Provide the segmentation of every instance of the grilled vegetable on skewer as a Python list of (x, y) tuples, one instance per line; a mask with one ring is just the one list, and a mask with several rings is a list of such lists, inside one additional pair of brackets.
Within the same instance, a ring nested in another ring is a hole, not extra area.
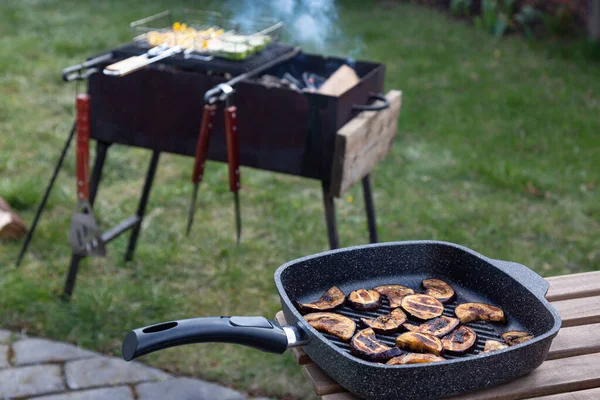
[(475, 345), (477, 340), (477, 336), (475, 332), (470, 328), (465, 326), (461, 326), (440, 340), (441, 341), (445, 351), (456, 353), (463, 353), (471, 349)]
[(380, 342), (376, 339), (375, 332), (370, 327), (357, 333), (352, 339), (350, 346), (351, 352), (356, 356), (370, 361), (379, 362), (384, 362), (401, 354), (402, 353), (400, 349), (396, 347), (390, 347)]
[(443, 350), (443, 345), (439, 338), (426, 334), (414, 332), (406, 332), (396, 338), (396, 345), (402, 349), (420, 353), (431, 353), (439, 356)]
[(508, 347), (507, 345), (498, 341), (492, 340), (487, 340), (485, 343), (483, 352), (481, 353), (487, 353), (503, 349)]
[(441, 357), (437, 356), (433, 354), (421, 353), (407, 353), (393, 358), (386, 362), (387, 365), (401, 365), (423, 363), (436, 362), (445, 361), (445, 359)]
[(400, 285), (384, 285), (373, 288), (373, 290), (377, 291), (380, 295), (385, 296), (388, 300), (390, 308), (396, 308), (401, 306), (401, 302), (403, 298), (407, 295), (414, 294), (414, 290), (410, 288)]
[(530, 340), (535, 337), (527, 332), (517, 331), (507, 331), (501, 335), (502, 339), (509, 345), (507, 346), (513, 346), (524, 342)]
[(336, 286), (333, 286), (325, 292), (320, 299), (314, 302), (310, 303), (298, 303), (300, 310), (304, 312), (325, 311), (332, 310), (341, 305), (345, 302), (346, 298), (345, 294)]
[(326, 312), (318, 312), (305, 315), (304, 318), (311, 326), (319, 331), (334, 335), (344, 340), (350, 340), (355, 332), (356, 326), (355, 322), (349, 318), (338, 314)]
[(496, 322), (505, 322), (504, 312), (500, 308), (482, 303), (465, 303), (457, 306), (455, 310), (455, 313), (462, 323), (466, 323), (478, 320)]
[(432, 296), (439, 300), (440, 302), (445, 303), (451, 302), (455, 298), (455, 293), (451, 286), (445, 282), (441, 280), (437, 279), (426, 279), (422, 281), (422, 285), (426, 290), (425, 294)]
[(441, 316), (423, 323), (421, 325), (417, 325), (409, 324), (405, 323), (404, 326), (407, 330), (415, 332), (430, 334), (430, 335), (438, 337), (442, 337), (448, 334), (458, 326), (460, 322), (458, 319), (444, 316)]
[(404, 310), (415, 317), (424, 320), (431, 319), (442, 315), (444, 309), (442, 303), (432, 296), (419, 294), (405, 296), (402, 300), (401, 305)]
[(381, 305), (381, 297), (379, 293), (374, 290), (358, 289), (350, 293), (348, 297), (348, 302), (350, 306), (358, 310), (373, 310), (379, 308)]
[(376, 319), (368, 318), (361, 318), (361, 320), (364, 324), (378, 333), (393, 333), (398, 331), (406, 320), (406, 314), (400, 309), (398, 308), (393, 310), (390, 314), (377, 317)]

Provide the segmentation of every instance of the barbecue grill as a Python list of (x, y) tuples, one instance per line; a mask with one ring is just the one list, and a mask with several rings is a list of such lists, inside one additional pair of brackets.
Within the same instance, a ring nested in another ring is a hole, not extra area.
[[(63, 80), (87, 79), (87, 91), (90, 97), (90, 138), (97, 141), (95, 162), (91, 176), (89, 200), (93, 207), (108, 150), (113, 143), (152, 150), (152, 154), (137, 212), (132, 216), (102, 234), (102, 241), (107, 243), (128, 230), (132, 231), (125, 259), (132, 260), (161, 151), (194, 157), (197, 144), (205, 93), (225, 82), (239, 80), (234, 87), (239, 133), (239, 165), (314, 179), (321, 181), (330, 248), (339, 248), (335, 214), (334, 197), (339, 197), (349, 185), (362, 180), (370, 242), (377, 242), (375, 214), (368, 174), (390, 149), (396, 130), (396, 121), (400, 106), (400, 93), (396, 91), (391, 109), (390, 99), (383, 96), (384, 64), (366, 61), (352, 61), (342, 58), (303, 53), (296, 47), (276, 42), (242, 60), (229, 60), (218, 57), (191, 57), (184, 53), (178, 53), (130, 74), (120, 77), (103, 74), (105, 67), (130, 57), (144, 54), (150, 47), (138, 40), (90, 58), (82, 64), (66, 68), (63, 72)], [(338, 98), (309, 91), (299, 92), (286, 87), (267, 86), (255, 80), (241, 78), (245, 75), (269, 65), (262, 73), (282, 78), (287, 72), (301, 81), (303, 72), (308, 71), (323, 77), (329, 76), (343, 65), (350, 65), (361, 80)], [(223, 119), (215, 118), (208, 155), (209, 160), (228, 161)], [(360, 126), (364, 142), (350, 150), (343, 148), (335, 135), (360, 115), (367, 115)], [(73, 254), (64, 290), (66, 295), (71, 295), (80, 262), (85, 256)], [(42, 202), (19, 257), (20, 263), (45, 202)], [(216, 114), (222, 116), (224, 106), (218, 104)], [(342, 175), (345, 168), (352, 168), (352, 174)], [(375, 116), (361, 111), (382, 111)], [(361, 165), (355, 169), (352, 163)]]

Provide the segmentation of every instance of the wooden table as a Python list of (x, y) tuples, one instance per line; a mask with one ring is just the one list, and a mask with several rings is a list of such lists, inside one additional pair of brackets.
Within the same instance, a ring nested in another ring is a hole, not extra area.
[[(498, 386), (460, 396), (451, 399), (501, 399), (506, 400), (536, 397), (545, 400), (584, 400), (600, 399), (600, 271), (547, 278), (550, 288), (546, 297), (561, 315), (563, 324), (550, 349), (547, 360), (538, 368), (529, 374), (511, 382)], [(316, 394), (326, 400), (358, 400), (356, 396), (351, 394), (330, 378), (315, 364), (302, 349), (290, 349), (297, 362), (302, 367), (304, 375), (310, 382)], [(282, 324), (286, 323), (282, 311), (276, 314), (277, 321)]]

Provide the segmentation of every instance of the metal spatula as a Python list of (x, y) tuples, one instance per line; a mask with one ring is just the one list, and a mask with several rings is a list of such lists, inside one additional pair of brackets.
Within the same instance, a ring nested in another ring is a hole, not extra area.
[(90, 97), (86, 94), (77, 95), (76, 105), (77, 113), (77, 135), (76, 158), (76, 169), (78, 201), (72, 219), (70, 231), (70, 243), (74, 253), (80, 255), (97, 255), (102, 256), (106, 255), (106, 249), (101, 237), (101, 233), (93, 213), (92, 207), (89, 201), (89, 147), (90, 129), (89, 125)]

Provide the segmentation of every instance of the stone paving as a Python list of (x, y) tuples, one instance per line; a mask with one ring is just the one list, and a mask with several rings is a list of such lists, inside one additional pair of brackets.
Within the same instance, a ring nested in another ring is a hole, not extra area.
[(167, 399), (190, 400), (242, 400), (248, 398), (243, 393), (202, 380), (174, 376), (158, 369), (149, 367), (137, 362), (125, 362), (119, 358), (109, 357), (68, 344), (44, 339), (26, 337), (4, 330), (0, 330), (0, 400), (10, 399), (61, 400), (160, 400)]

